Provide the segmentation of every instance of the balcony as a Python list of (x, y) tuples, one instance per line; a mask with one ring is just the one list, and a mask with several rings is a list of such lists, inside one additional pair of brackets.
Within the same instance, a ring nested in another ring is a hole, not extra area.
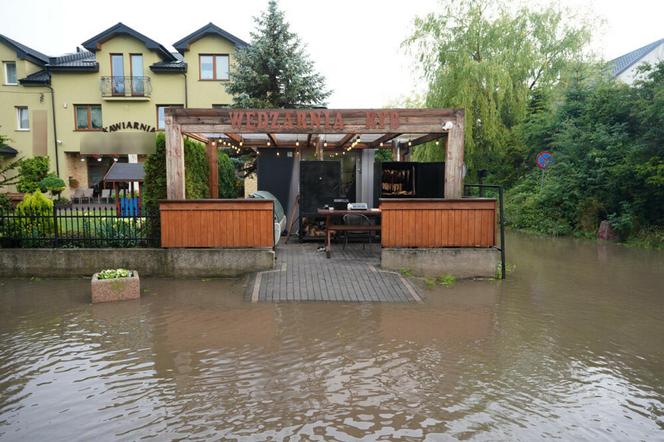
[(103, 76), (100, 80), (100, 89), (102, 97), (106, 100), (118, 100), (145, 101), (149, 100), (152, 92), (151, 81), (150, 77), (144, 76)]

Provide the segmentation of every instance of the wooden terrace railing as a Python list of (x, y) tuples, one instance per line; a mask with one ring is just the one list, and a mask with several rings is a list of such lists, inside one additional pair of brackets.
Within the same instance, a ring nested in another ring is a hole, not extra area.
[(382, 214), (381, 225), (381, 247), (413, 247), (422, 248), (467, 247), (487, 248), (496, 246), (496, 200), (483, 198), (466, 198), (462, 199), (382, 199), (380, 205)]
[(273, 201), (260, 199), (208, 199), (204, 200), (164, 200), (160, 202), (161, 232), (161, 246), (169, 248), (274, 248)]

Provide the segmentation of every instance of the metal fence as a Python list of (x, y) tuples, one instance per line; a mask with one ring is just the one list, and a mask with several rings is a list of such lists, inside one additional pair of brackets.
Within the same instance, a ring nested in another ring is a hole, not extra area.
[[(501, 271), (500, 275), (501, 279), (506, 279), (506, 262), (505, 239), (505, 228), (504, 205), (504, 191), (503, 187), (499, 185), (479, 184), (464, 184), (464, 196), (474, 196), (485, 197), (488, 193), (491, 197), (495, 197), (497, 193), (499, 208), (499, 223), (500, 245), (498, 248), (501, 254)], [(476, 189), (476, 192), (471, 191)]]
[(106, 208), (90, 207), (88, 208), (58, 208), (36, 212), (31, 212), (17, 209), (7, 210), (0, 209), (0, 248), (55, 248), (150, 247), (160, 247), (158, 215), (118, 216), (115, 208)]

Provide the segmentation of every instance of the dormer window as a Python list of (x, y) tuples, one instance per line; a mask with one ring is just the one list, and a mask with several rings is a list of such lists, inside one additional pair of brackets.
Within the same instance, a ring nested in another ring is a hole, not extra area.
[(13, 61), (3, 62), (4, 71), (4, 75), (5, 85), (17, 85), (16, 63)]
[(222, 81), (229, 80), (229, 54), (201, 54), (199, 57), (199, 80), (213, 80)]

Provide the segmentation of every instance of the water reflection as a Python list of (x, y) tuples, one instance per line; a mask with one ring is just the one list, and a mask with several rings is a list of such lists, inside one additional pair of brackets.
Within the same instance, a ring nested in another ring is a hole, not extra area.
[(38, 281), (0, 280), (0, 440), (35, 440), (47, 435), (56, 440), (107, 438), (280, 439), (295, 436), (306, 439), (468, 438), (526, 440), (547, 437), (570, 439), (657, 439), (664, 429), (664, 312), (662, 305), (664, 254), (579, 241), (542, 239), (511, 234), (509, 259), (517, 268), (507, 281), (463, 281), (450, 288), (423, 289), (427, 300), (422, 305), (330, 304), (251, 304), (244, 302), (244, 280), (183, 281), (147, 280), (141, 301), (90, 306), (87, 280)]

